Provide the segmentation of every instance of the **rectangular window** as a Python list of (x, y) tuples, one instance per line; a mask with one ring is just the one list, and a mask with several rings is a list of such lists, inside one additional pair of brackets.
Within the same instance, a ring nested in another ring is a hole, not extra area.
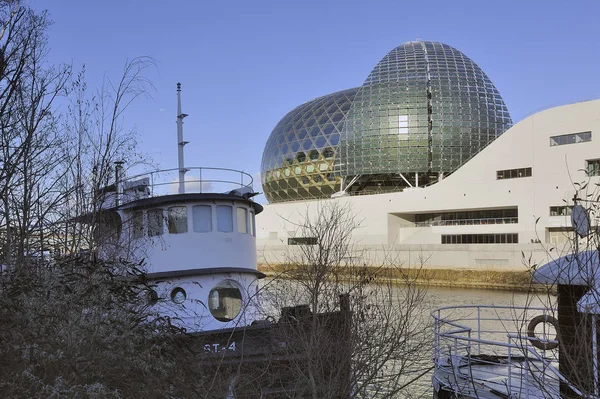
[(232, 206), (221, 205), (217, 205), (217, 230), (220, 232), (233, 232), (233, 225)]
[(162, 209), (151, 209), (147, 211), (148, 221), (148, 236), (152, 237), (153, 236), (158, 236), (163, 234), (163, 213)]
[(508, 179), (528, 177), (532, 177), (532, 170), (531, 166), (526, 168), (513, 169), (497, 171), (497, 180)]
[(573, 208), (573, 206), (568, 206), (565, 205), (561, 206), (551, 206), (550, 209), (550, 216), (570, 216)]
[(193, 206), (192, 210), (193, 212), (193, 231), (203, 233), (212, 231), (212, 210), (211, 206), (207, 205), (200, 205), (196, 206)]
[(141, 238), (143, 235), (143, 214), (141, 211), (137, 211), (133, 213), (132, 218), (132, 238), (137, 239), (137, 238)]
[(586, 132), (582, 132), (570, 134), (560, 135), (550, 137), (550, 146), (556, 146), (572, 144), (586, 142), (590, 142), (592, 139), (592, 134), (590, 130)]
[(600, 176), (600, 159), (595, 159), (591, 160), (586, 160), (586, 171), (588, 176)]
[(408, 115), (399, 115), (398, 118), (398, 133), (402, 135), (404, 134), (408, 134), (408, 126), (409, 128), (408, 119)]
[(251, 211), (250, 214), (250, 230), (252, 235), (255, 236), (256, 236), (255, 222), (255, 213)]
[(170, 234), (176, 234), (187, 233), (188, 229), (187, 220), (187, 207), (183, 206), (175, 206), (168, 208), (168, 230)]
[(288, 238), (288, 245), (316, 245), (317, 243), (317, 238), (315, 237), (294, 237), (292, 238)]
[(510, 233), (508, 234), (465, 234), (443, 235), (441, 237), (441, 243), (444, 244), (505, 244), (518, 243), (518, 233)]
[(244, 234), (248, 233), (247, 213), (247, 209), (239, 207), (236, 208), (237, 220), (237, 231)]

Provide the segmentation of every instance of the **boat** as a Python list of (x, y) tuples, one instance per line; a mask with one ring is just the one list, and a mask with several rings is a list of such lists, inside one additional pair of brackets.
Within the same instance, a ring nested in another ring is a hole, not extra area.
[(488, 305), (452, 306), (435, 309), (431, 314), (434, 322), (434, 373), (432, 379), (435, 399), (461, 398), (486, 398), (599, 398), (599, 382), (598, 319), (600, 299), (600, 265), (598, 249), (590, 245), (580, 252), (579, 240), (590, 236), (595, 230), (590, 227), (588, 212), (577, 201), (576, 197), (572, 215), (572, 222), (575, 232), (573, 253), (553, 260), (535, 269), (532, 276), (533, 282), (553, 287), (557, 294), (554, 306), (494, 306)]
[[(167, 318), (184, 333), (180, 337), (183, 345), (197, 353), (198, 365), (225, 383), (216, 386), (216, 392), (210, 391), (210, 397), (243, 397), (280, 397), (293, 391), (298, 398), (305, 387), (294, 386), (294, 374), (308, 365), (300, 347), (296, 348), (294, 338), (309, 320), (324, 326), (323, 334), (332, 334), (330, 341), (344, 345), (350, 321), (349, 298), (340, 298), (340, 311), (314, 315), (306, 304), (282, 308), (277, 319), (272, 316), (266, 318), (261, 314), (260, 280), (266, 276), (257, 269), (256, 232), (255, 216), (263, 210), (262, 206), (253, 200), (257, 193), (254, 189), (252, 176), (240, 170), (222, 168), (185, 166), (184, 157), (183, 119), (188, 116), (181, 111), (181, 85), (177, 83), (177, 100), (178, 168), (153, 171), (129, 177), (124, 176), (122, 165), (116, 164), (114, 183), (102, 189), (98, 197), (101, 218), (97, 236), (110, 238), (102, 241), (99, 252), (103, 258), (118, 258), (142, 265), (152, 288), (148, 294), (148, 303), (160, 317)], [(327, 373), (330, 367), (347, 361), (345, 351), (340, 355), (322, 359), (320, 372)], [(350, 376), (349, 370), (342, 379)]]

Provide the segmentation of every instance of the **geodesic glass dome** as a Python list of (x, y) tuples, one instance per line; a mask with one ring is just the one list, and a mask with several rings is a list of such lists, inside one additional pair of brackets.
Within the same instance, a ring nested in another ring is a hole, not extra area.
[[(424, 174), (424, 178), (441, 173), (451, 173), (507, 129), (512, 123), (508, 110), (498, 91), (484, 72), (470, 59), (459, 51), (445, 44), (434, 42), (419, 41), (405, 43), (390, 51), (375, 67), (359, 90), (347, 115), (340, 142), (340, 149), (336, 171), (343, 176), (369, 176), (391, 174), (407, 174), (406, 178), (411, 179), (415, 173)], [(401, 177), (389, 176), (388, 183), (395, 179), (403, 181)]]
[(269, 202), (275, 202), (315, 198), (325, 198), (331, 196), (339, 185), (340, 178), (333, 175), (333, 167), (343, 123), (357, 89), (353, 88), (318, 98), (301, 105), (290, 112), (276, 125), (267, 142), (262, 158), (261, 175), (264, 193)]
[(511, 126), (512, 122), (506, 106), (498, 91), (484, 72), (470, 59), (461, 52), (445, 44), (427, 41), (416, 41), (402, 44), (391, 51), (376, 65), (361, 87), (331, 94), (303, 104), (289, 113), (278, 123), (268, 139), (263, 155), (261, 168), (263, 187), (267, 199), (271, 202), (330, 197), (333, 192), (344, 190), (351, 194), (402, 190), (406, 187), (430, 184), (453, 172)]

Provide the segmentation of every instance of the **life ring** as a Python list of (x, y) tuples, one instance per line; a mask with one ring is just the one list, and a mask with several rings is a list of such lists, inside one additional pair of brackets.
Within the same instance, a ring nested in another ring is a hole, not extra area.
[(532, 345), (537, 348), (543, 350), (552, 350), (558, 347), (559, 343), (557, 342), (546, 342), (540, 341), (537, 337), (535, 333), (535, 328), (541, 323), (548, 323), (552, 325), (556, 330), (556, 334), (553, 341), (558, 341), (558, 320), (550, 315), (539, 315), (530, 320), (527, 329), (527, 335)]

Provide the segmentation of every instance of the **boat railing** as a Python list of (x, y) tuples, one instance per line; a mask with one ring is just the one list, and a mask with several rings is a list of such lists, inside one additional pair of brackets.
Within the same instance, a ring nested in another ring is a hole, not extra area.
[(138, 199), (142, 197), (154, 197), (181, 193), (181, 186), (185, 193), (226, 193), (236, 190), (243, 192), (253, 192), (253, 177), (248, 173), (234, 169), (205, 167), (186, 167), (184, 184), (180, 185), (179, 176), (180, 170), (176, 168), (152, 171), (125, 178), (120, 181), (120, 191), (126, 199)]
[[(436, 370), (442, 371), (433, 375), (438, 383), (449, 386), (457, 393), (477, 396), (477, 391), (484, 389), (511, 395), (534, 398), (559, 397), (559, 386), (561, 382), (569, 386), (568, 382), (557, 369), (558, 356), (557, 351), (548, 349), (556, 344), (550, 331), (546, 330), (546, 323), (542, 323), (544, 328), (539, 337), (528, 337), (528, 322), (535, 316), (540, 315), (549, 316), (552, 310), (544, 307), (495, 306), (477, 305), (465, 305), (439, 308), (432, 312), (434, 323), (434, 359)], [(571, 386), (574, 393), (579, 394), (578, 390)]]

